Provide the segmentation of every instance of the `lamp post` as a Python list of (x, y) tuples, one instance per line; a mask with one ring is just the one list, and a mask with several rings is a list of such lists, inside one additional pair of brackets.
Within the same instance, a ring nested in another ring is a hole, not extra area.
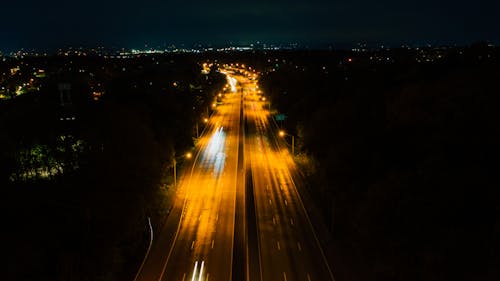
[(285, 133), (282, 129), (281, 131), (279, 131), (280, 138), (281, 137), (287, 136), (291, 136), (292, 138), (292, 155), (294, 155), (294, 135)]
[(267, 107), (269, 112), (271, 112), (271, 101), (266, 98), (267, 97), (262, 97), (261, 99), (263, 102), (265, 107), (266, 105)]
[[(199, 121), (196, 121), (195, 126), (196, 134), (196, 138), (199, 138), (200, 136), (199, 128), (200, 126)], [(209, 119), (206, 117), (204, 118), (203, 118), (202, 122), (206, 125), (208, 123)], [(203, 129), (203, 126), (202, 127)], [(202, 131), (203, 133), (203, 130)]]
[[(177, 182), (176, 178), (177, 178), (176, 168), (177, 162), (177, 157), (176, 159), (175, 154), (174, 152), (173, 163), (173, 171), (174, 183), (174, 187), (177, 187)], [(192, 155), (189, 151), (187, 154), (186, 152), (185, 158), (189, 159), (193, 156)]]

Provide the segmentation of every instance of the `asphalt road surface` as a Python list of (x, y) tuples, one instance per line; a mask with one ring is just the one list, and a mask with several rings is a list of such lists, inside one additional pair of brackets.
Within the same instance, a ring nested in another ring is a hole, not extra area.
[(238, 163), (240, 136), (240, 121), (241, 93), (237, 91), (225, 93), (224, 104), (220, 105), (210, 119), (205, 131), (198, 144), (198, 151), (195, 155), (191, 169), (184, 170), (173, 208), (161, 232), (157, 233), (152, 249), (143, 267), (135, 280), (231, 280), (235, 221), (235, 211)]
[(334, 280), (327, 263), (292, 178), (291, 173), (294, 164), (287, 145), (287, 137), (279, 137), (275, 124), (271, 123), (265, 101), (261, 99), (256, 80), (251, 80), (249, 75), (237, 74), (227, 69), (228, 87), (220, 104), (212, 116), (197, 146), (197, 152), (190, 165), (182, 173), (174, 205), (163, 228), (155, 234), (154, 244), (136, 280), (161, 281), (205, 280), (243, 281)]
[(245, 97), (244, 110), (247, 123), (245, 154), (249, 159), (252, 176), (255, 207), (257, 222), (258, 245), (260, 261), (261, 280), (267, 281), (286, 280), (334, 280), (302, 203), (291, 175), (291, 167), (294, 163), (290, 154), (291, 136), (280, 137), (278, 127), (271, 122), (266, 102), (261, 100), (257, 87), (254, 83), (244, 78), (238, 78), (245, 89)]

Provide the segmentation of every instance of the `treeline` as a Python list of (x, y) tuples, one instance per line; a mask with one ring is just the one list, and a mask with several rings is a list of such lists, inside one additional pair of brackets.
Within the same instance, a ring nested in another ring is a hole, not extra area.
[[(0, 144), (3, 149), (0, 155), (0, 177), (2, 198), (6, 199), (2, 212), (6, 219), (4, 256), (9, 258), (5, 280), (125, 280), (133, 278), (147, 247), (148, 238), (147, 217), (151, 217), (154, 227), (159, 226), (166, 211), (166, 190), (171, 186), (173, 158), (181, 155), (193, 148), (196, 137), (196, 126), (205, 115), (216, 94), (225, 85), (225, 76), (213, 71), (203, 76), (197, 57), (178, 55), (109, 60), (72, 57), (49, 59), (45, 66), (48, 72), (40, 91), (0, 103)], [(63, 99), (67, 104), (61, 105), (60, 86), (71, 88)], [(56, 171), (51, 174), (42, 171)]]
[(498, 280), (500, 273), (499, 221), (500, 213), (498, 194), (499, 179), (497, 162), (500, 155), (499, 103), (500, 49), (482, 45), (441, 51), (438, 60), (418, 62), (411, 50), (386, 51), (383, 55), (392, 59), (379, 62), (372, 59), (378, 54), (338, 53), (334, 52), (305, 54), (295, 59), (288, 57), (285, 64), (280, 57), (279, 66), (269, 66), (261, 81), (264, 92), (270, 95), (271, 107), (289, 116), (281, 125), (294, 134), (300, 159), (307, 158), (301, 169), (307, 179), (309, 191), (320, 208), (331, 233), (333, 243), (334, 273), (337, 280)]

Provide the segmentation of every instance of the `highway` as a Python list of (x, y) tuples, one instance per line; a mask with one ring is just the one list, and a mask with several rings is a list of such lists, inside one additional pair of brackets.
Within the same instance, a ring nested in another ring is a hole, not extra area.
[(245, 149), (245, 154), (249, 159), (252, 175), (254, 197), (257, 222), (258, 244), (260, 254), (261, 280), (270, 281), (282, 280), (286, 281), (295, 280), (333, 280), (333, 275), (328, 266), (303, 206), (295, 185), (292, 179), (291, 168), (294, 164), (288, 148), (284, 145), (285, 141), (278, 136), (278, 128), (272, 124), (266, 104), (261, 100), (256, 83), (239, 76), (239, 80), (245, 89), (245, 98), (244, 109), (247, 126)]
[(151, 251), (136, 279), (149, 281), (156, 280), (232, 280), (232, 261), (234, 237), (237, 176), (240, 136), (240, 121), (241, 93), (232, 88), (225, 96), (225, 103), (217, 107), (197, 145), (198, 149), (191, 167), (184, 170), (181, 178), (174, 205), (161, 232), (156, 234), (156, 238)]
[(286, 139), (279, 138), (277, 127), (270, 123), (269, 113), (260, 95), (256, 81), (246, 74), (236, 74), (228, 67), (227, 72), (229, 85), (224, 96), (222, 105), (218, 105), (197, 145), (197, 151), (191, 165), (183, 171), (173, 208), (161, 231), (157, 234), (152, 248), (136, 280), (167, 281), (202, 280), (247, 281), (333, 280), (333, 275), (327, 263), (294, 183), (291, 171), (295, 171), (293, 160), (286, 145)]

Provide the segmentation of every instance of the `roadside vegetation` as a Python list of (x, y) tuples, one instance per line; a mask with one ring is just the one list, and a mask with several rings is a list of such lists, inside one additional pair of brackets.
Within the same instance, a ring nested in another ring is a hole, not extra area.
[[(176, 55), (171, 56), (147, 56), (124, 59), (65, 57), (44, 58), (45, 79), (38, 92), (26, 94), (0, 102), (0, 175), (1, 197), (6, 201), (2, 206), (3, 220), (4, 254), (9, 264), (2, 280), (130, 280), (137, 270), (146, 250), (149, 237), (146, 218), (151, 217), (154, 228), (159, 228), (167, 213), (169, 200), (166, 195), (172, 186), (173, 156), (183, 154), (193, 148), (196, 137), (196, 126), (201, 127), (215, 96), (225, 83), (225, 77), (217, 72), (202, 73), (196, 56)], [(177, 169), (182, 168), (182, 161), (178, 159)]]
[(465, 48), (378, 51), (363, 53), (339, 52), (304, 52), (301, 57), (283, 54), (268, 61), (261, 82), (262, 89), (269, 97), (273, 110), (289, 117), (279, 124), (295, 137), (297, 160), (308, 183), (308, 190), (321, 210), (330, 232), (335, 280), (496, 280), (499, 275), (499, 238), (498, 160), (500, 156), (499, 103), (500, 49), (478, 44)]

